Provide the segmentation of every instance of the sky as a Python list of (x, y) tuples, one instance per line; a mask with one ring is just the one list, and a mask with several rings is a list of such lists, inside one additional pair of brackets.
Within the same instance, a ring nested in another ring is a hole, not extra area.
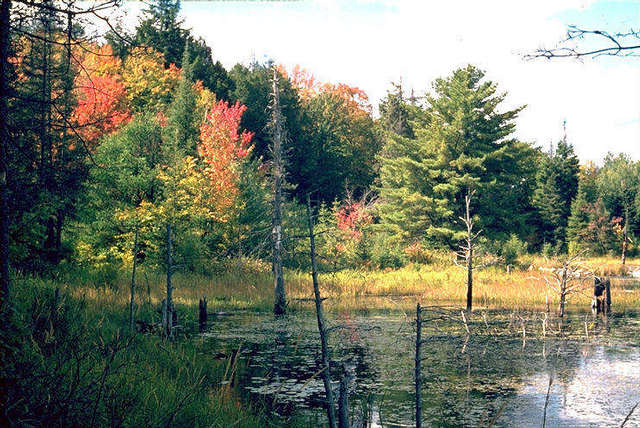
[[(528, 105), (517, 120), (515, 137), (545, 148), (562, 137), (565, 119), (568, 138), (581, 160), (601, 162), (607, 152), (624, 152), (640, 160), (640, 58), (621, 58), (526, 60), (522, 56), (542, 46), (551, 47), (566, 34), (567, 24), (616, 32), (640, 27), (640, 1), (548, 0), (529, 1), (499, 0), (472, 1), (452, 0), (425, 1), (397, 0), (205, 1), (182, 1), (182, 13), (186, 26), (212, 46), (214, 57), (229, 70), (234, 64), (271, 59), (288, 67), (298, 64), (310, 71), (321, 81), (346, 83), (364, 89), (375, 107), (394, 82), (402, 81), (403, 87), (419, 96), (430, 90), (434, 79), (447, 76), (458, 67), (473, 64), (484, 70), (488, 79), (497, 83), (500, 91), (507, 91), (504, 108)], [(128, 3), (127, 21), (134, 22), (140, 3)]]

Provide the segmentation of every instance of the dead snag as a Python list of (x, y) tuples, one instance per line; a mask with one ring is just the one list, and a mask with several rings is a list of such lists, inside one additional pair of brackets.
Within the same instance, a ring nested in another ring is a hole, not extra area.
[(422, 428), (421, 417), (422, 412), (421, 393), (421, 385), (422, 381), (421, 370), (421, 347), (422, 343), (421, 332), (422, 326), (421, 307), (418, 302), (416, 310), (416, 331), (415, 354), (414, 379), (415, 383), (415, 410), (416, 428)]
[(286, 310), (286, 300), (283, 275), (282, 258), (282, 214), (281, 210), (282, 200), (282, 190), (284, 175), (282, 145), (284, 138), (283, 119), (281, 113), (281, 108), (279, 99), (278, 72), (274, 66), (273, 70), (272, 93), (272, 116), (270, 125), (272, 134), (272, 148), (271, 146), (273, 168), (272, 172), (273, 178), (273, 203), (272, 226), (272, 259), (274, 278), (275, 299), (274, 306), (274, 314), (279, 315), (284, 314)]
[(335, 406), (331, 384), (329, 354), (327, 339), (327, 333), (322, 305), (322, 300), (319, 289), (317, 274), (317, 266), (315, 250), (315, 238), (313, 228), (313, 224), (310, 195), (307, 195), (307, 211), (310, 246), (310, 254), (312, 265), (312, 278), (314, 293), (318, 328), (321, 342), (322, 373), (322, 377), (326, 394), (327, 406), (327, 414), (330, 428), (336, 428), (335, 411)]
[(208, 318), (207, 307), (207, 303), (206, 296), (202, 296), (204, 297), (199, 301), (199, 331), (201, 332), (205, 331), (207, 324)]

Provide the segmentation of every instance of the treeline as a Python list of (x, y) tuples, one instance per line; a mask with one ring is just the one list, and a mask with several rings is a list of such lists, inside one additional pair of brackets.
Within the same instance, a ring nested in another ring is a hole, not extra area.
[[(209, 273), (219, 262), (232, 257), (270, 258), (272, 226), (272, 100), (274, 67), (285, 133), (285, 205), (283, 211), (284, 262), (289, 268), (307, 267), (304, 200), (311, 194), (319, 224), (319, 252), (324, 263), (336, 269), (348, 266), (391, 267), (430, 260), (434, 249), (455, 249), (463, 237), (464, 198), (473, 192), (471, 208), (486, 251), (505, 258), (508, 251), (541, 251), (548, 255), (584, 251), (593, 255), (635, 252), (634, 238), (640, 225), (639, 194), (640, 166), (625, 155), (607, 155), (602, 166), (581, 165), (566, 134), (545, 150), (514, 138), (515, 120), (524, 107), (504, 109), (505, 94), (475, 66), (466, 66), (435, 82), (425, 97), (407, 97), (402, 86), (394, 84), (380, 104), (377, 118), (364, 91), (347, 85), (318, 82), (299, 66), (290, 71), (271, 63), (238, 64), (228, 71), (214, 60), (209, 46), (190, 32), (179, 18), (179, 1), (164, 0), (150, 4), (132, 33), (114, 28), (99, 42), (90, 42), (79, 22), (71, 28), (55, 8), (20, 9), (19, 30), (11, 33), (8, 67), (9, 71), (7, 177), (11, 267), (23, 273), (42, 273), (59, 264), (81, 264), (103, 272), (106, 277), (134, 261)], [(167, 260), (168, 245), (174, 260)]]

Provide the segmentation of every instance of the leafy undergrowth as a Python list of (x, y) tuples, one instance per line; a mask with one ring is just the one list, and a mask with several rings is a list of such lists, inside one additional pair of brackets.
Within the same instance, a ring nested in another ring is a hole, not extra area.
[(174, 341), (165, 341), (155, 335), (130, 334), (127, 328), (126, 308), (114, 291), (98, 293), (94, 296), (75, 297), (70, 288), (61, 288), (59, 294), (54, 291), (60, 283), (29, 278), (14, 281), (14, 309), (10, 322), (4, 319), (0, 342), (0, 356), (3, 364), (0, 370), (0, 425), (19, 426), (132, 426), (253, 427), (291, 425), (294, 421), (271, 420), (242, 400), (238, 392), (225, 381), (231, 380), (228, 370), (229, 359), (213, 360), (213, 350), (207, 349), (202, 341), (194, 340), (184, 329)]

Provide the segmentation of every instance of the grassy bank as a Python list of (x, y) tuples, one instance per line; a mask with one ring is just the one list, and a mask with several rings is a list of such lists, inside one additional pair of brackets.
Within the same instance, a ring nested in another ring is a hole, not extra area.
[[(164, 427), (177, 426), (208, 427), (238, 427), (295, 426), (295, 422), (268, 418), (261, 408), (244, 401), (230, 384), (235, 368), (233, 357), (213, 357), (215, 350), (209, 349), (207, 343), (195, 339), (188, 328), (180, 330), (173, 341), (162, 340), (157, 335), (129, 334), (124, 291), (113, 288), (97, 288), (92, 284), (82, 284), (32, 278), (17, 278), (14, 282), (14, 308), (10, 323), (4, 320), (0, 340), (0, 355), (2, 362), (0, 373), (0, 426), (132, 426)], [(137, 315), (143, 319), (149, 315), (143, 312)]]

